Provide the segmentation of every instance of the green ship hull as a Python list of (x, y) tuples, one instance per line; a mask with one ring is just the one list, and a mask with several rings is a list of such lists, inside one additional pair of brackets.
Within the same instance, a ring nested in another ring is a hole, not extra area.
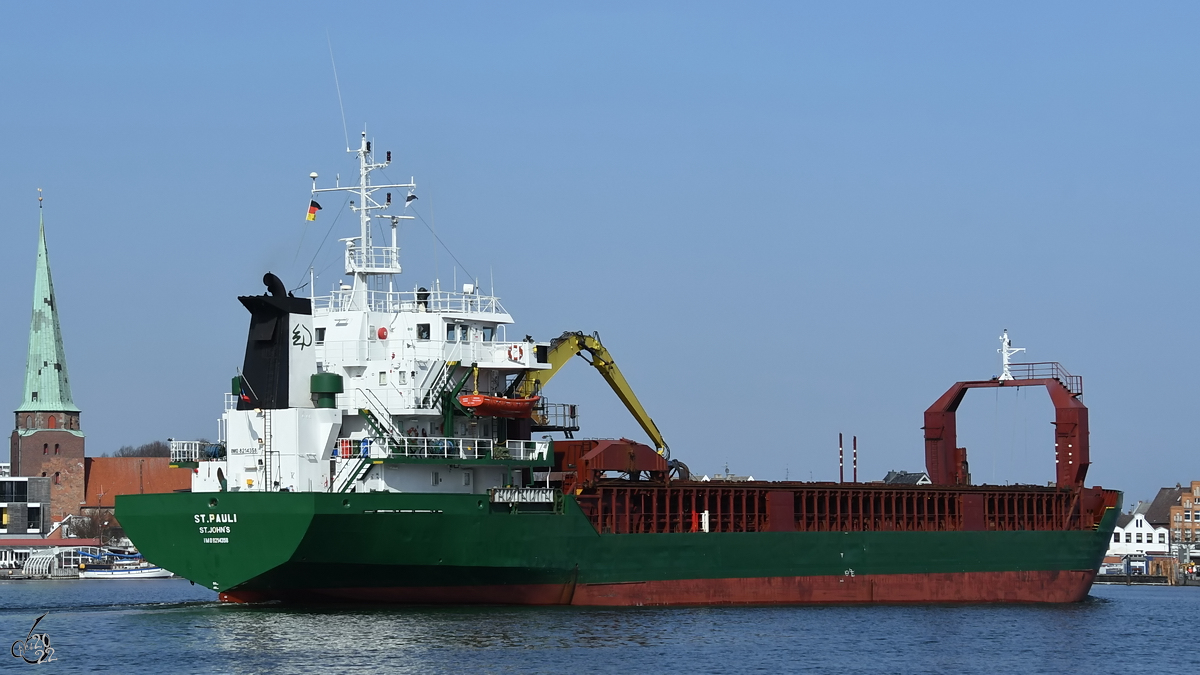
[(1115, 527), (1118, 510), (1109, 505), (1095, 527), (1067, 530), (714, 532), (600, 534), (570, 493), (540, 512), (490, 502), (487, 494), (221, 492), (130, 495), (118, 497), (116, 516), (147, 560), (220, 593), (223, 600), (242, 601), (643, 605), (898, 602), (1074, 602), (1086, 597)]

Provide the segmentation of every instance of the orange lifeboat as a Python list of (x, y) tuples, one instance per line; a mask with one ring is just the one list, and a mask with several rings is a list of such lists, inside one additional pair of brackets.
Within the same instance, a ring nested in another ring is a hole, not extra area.
[(540, 398), (536, 396), (528, 398), (507, 398), (485, 395), (470, 394), (458, 396), (458, 402), (478, 416), (518, 418), (527, 418), (532, 417), (534, 407)]

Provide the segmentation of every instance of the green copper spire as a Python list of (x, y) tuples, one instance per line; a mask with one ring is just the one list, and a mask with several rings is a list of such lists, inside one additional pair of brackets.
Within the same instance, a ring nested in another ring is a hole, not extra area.
[(72, 399), (48, 256), (44, 227), (44, 220), (39, 214), (39, 241), (36, 266), (32, 316), (30, 330), (23, 402), (17, 411), (52, 411), (79, 412)]

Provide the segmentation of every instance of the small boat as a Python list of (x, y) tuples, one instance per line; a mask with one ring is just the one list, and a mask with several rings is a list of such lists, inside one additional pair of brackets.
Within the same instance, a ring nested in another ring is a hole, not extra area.
[(83, 579), (149, 579), (174, 577), (173, 573), (146, 561), (139, 555), (126, 555), (109, 552), (99, 555), (91, 554), (84, 551), (79, 551), (81, 556), (92, 558), (97, 562), (80, 563), (78, 578)]
[(534, 407), (539, 400), (539, 396), (524, 398), (507, 398), (485, 395), (469, 394), (459, 396), (458, 400), (461, 405), (479, 416), (492, 417), (527, 418), (532, 416)]
[(146, 579), (169, 578), (174, 576), (172, 572), (143, 561), (139, 564), (117, 563), (113, 564), (95, 563), (80, 563), (79, 579)]

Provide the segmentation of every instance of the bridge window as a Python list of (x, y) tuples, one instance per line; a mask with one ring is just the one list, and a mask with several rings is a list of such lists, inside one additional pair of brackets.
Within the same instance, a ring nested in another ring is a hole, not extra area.
[(454, 324), (446, 324), (446, 342), (452, 342), (456, 341), (457, 333), (456, 328)]
[[(493, 327), (488, 326), (482, 329), (483, 341), (488, 342), (493, 341), (494, 331)], [(1200, 488), (1197, 489), (1200, 490)]]
[(469, 340), (469, 327), (465, 325), (461, 325), (459, 328), (459, 340), (465, 342)]
[(417, 324), (417, 340), (430, 340), (430, 324)]
[(326, 329), (322, 327), (315, 329), (315, 343), (319, 345), (324, 343), (325, 339)]

